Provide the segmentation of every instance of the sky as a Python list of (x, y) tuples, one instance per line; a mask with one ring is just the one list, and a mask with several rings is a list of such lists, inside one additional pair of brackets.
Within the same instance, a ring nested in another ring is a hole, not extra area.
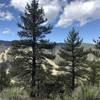
[[(70, 32), (73, 27), (80, 33), (80, 37), (83, 38), (83, 42), (88, 43), (93, 43), (93, 39), (97, 40), (99, 36), (100, 38), (100, 0), (39, 0), (39, 4), (44, 10), (45, 16), (48, 20), (48, 23), (53, 24), (53, 26), (54, 26), (51, 34), (47, 35), (47, 37), (45, 37), (51, 41), (59, 42), (63, 42), (66, 38), (68, 34), (68, 32)], [(0, 0), (0, 40), (10, 40), (8, 41), (19, 39), (17, 32), (20, 31), (20, 27), (19, 29), (17, 23), (20, 22), (20, 15), (24, 13), (25, 7), (28, 2), (30, 4), (32, 0)]]

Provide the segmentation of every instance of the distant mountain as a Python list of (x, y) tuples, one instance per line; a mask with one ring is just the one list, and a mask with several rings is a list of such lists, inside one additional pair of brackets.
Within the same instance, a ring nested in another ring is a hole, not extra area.
[[(1, 49), (6, 48), (10, 47), (11, 45), (11, 41), (6, 41), (0, 40), (0, 52), (1, 50)], [(81, 44), (86, 48), (84, 49), (94, 48), (94, 44), (85, 43)], [(57, 50), (58, 49), (59, 50), (63, 45), (64, 47), (64, 43), (56, 43), (56, 45), (53, 50)], [(2, 47), (3, 47), (4, 48), (2, 48)]]
[(10, 41), (6, 41), (0, 40), (0, 53), (3, 52), (11, 46), (11, 42)]

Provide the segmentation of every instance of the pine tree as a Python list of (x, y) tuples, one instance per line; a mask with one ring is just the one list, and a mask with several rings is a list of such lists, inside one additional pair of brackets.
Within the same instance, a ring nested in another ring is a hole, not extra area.
[(70, 76), (71, 81), (70, 79), (71, 90), (73, 91), (75, 88), (76, 87), (75, 80), (79, 75), (79, 77), (81, 76), (84, 69), (84, 63), (86, 59), (87, 55), (86, 57), (86, 52), (84, 51), (84, 47), (82, 47), (82, 39), (80, 39), (78, 31), (77, 33), (73, 27), (73, 29), (71, 32), (70, 31), (66, 41), (65, 42), (64, 48), (63, 46), (61, 50), (60, 49), (60, 54), (59, 54), (64, 60), (62, 61), (63, 65), (67, 68), (67, 70)]
[[(41, 77), (45, 75), (42, 75), (42, 70), (44, 74), (44, 72), (42, 66), (45, 62), (45, 58), (54, 59), (54, 56), (46, 51), (46, 49), (52, 49), (54, 46), (54, 44), (49, 42), (48, 40), (45, 40), (45, 36), (49, 33), (51, 33), (52, 26), (49, 24), (44, 24), (48, 21), (47, 20), (45, 17), (43, 9), (39, 6), (38, 1), (39, 0), (33, 0), (30, 5), (28, 4), (27, 4), (25, 12), (21, 17), (21, 21), (23, 21), (19, 24), (18, 25), (21, 29), (21, 31), (17, 33), (21, 39), (16, 41), (13, 41), (12, 43), (12, 47), (11, 54), (12, 54), (14, 58), (14, 62), (12, 64), (13, 68), (12, 69), (12, 74), (17, 76), (20, 80), (20, 81), (24, 82), (25, 81), (27, 85), (31, 85), (31, 89), (35, 88), (35, 87), (37, 84), (37, 80), (45, 80), (42, 78), (38, 78), (41, 76)], [(31, 92), (31, 95), (33, 95), (35, 94)], [(37, 77), (38, 75), (39, 77)], [(31, 80), (30, 78), (31, 76)]]
[(88, 70), (87, 75), (88, 73), (87, 77), (88, 75), (88, 81), (91, 85), (95, 86), (93, 85), (99, 85), (100, 75), (100, 69), (99, 64), (100, 66), (100, 61), (96, 61), (95, 60), (91, 61), (88, 61)]
[(93, 55), (93, 60), (92, 61), (88, 61), (87, 64), (90, 70), (89, 71), (89, 76), (88, 74), (89, 80), (89, 82), (93, 85), (99, 85), (100, 77), (100, 73), (99, 75), (100, 71), (100, 65), (99, 67), (100, 63), (100, 37), (96, 42), (94, 39), (94, 43), (95, 41), (94, 49), (90, 49), (89, 52), (90, 53)]

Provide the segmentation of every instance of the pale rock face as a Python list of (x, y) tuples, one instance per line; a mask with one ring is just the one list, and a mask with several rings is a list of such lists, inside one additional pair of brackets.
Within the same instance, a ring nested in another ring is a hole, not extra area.
[[(60, 66), (59, 66), (53, 61), (49, 59), (45, 58), (46, 62), (52, 66), (53, 66), (52, 73), (52, 75), (58, 75), (65, 74), (65, 72), (64, 71), (60, 71), (56, 70), (60, 68)], [(46, 66), (42, 64), (42, 66), (46, 71)]]
[[(7, 49), (0, 53), (0, 63), (6, 62), (9, 58), (8, 55), (8, 51), (9, 53), (10, 48), (7, 48)], [(9, 70), (10, 70), (7, 66), (6, 73), (7, 74), (9, 74)], [(9, 65), (8, 65), (9, 67), (11, 66)]]
[(17, 82), (15, 80), (11, 79), (10, 83), (11, 81), (11, 84), (15, 84)]
[(8, 60), (8, 53), (10, 49), (9, 47), (8, 49), (7, 49), (3, 52), (0, 53), (0, 63), (5, 62)]
[(11, 69), (7, 68), (6, 70), (6, 74), (9, 74), (9, 70)]

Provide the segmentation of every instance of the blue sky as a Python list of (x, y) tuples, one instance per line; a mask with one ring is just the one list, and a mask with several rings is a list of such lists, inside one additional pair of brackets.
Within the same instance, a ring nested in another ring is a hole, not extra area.
[[(54, 27), (51, 34), (47, 35), (47, 37), (50, 41), (63, 42), (66, 37), (68, 33), (72, 28), (73, 26), (80, 33), (80, 37), (83, 38), (84, 42), (88, 43), (92, 43), (93, 41), (93, 39), (97, 39), (100, 35), (100, 0), (69, 0), (69, 3), (68, 0), (40, 0), (39, 3), (44, 9), (45, 14), (48, 19), (48, 23), (54, 23)], [(31, 2), (31, 0), (0, 0), (0, 40), (7, 40), (11, 41), (12, 40), (19, 39), (18, 35), (17, 37), (17, 32), (20, 31), (20, 28), (18, 28), (17, 23), (20, 22), (20, 17), (18, 16), (24, 12), (25, 6), (26, 4)]]

